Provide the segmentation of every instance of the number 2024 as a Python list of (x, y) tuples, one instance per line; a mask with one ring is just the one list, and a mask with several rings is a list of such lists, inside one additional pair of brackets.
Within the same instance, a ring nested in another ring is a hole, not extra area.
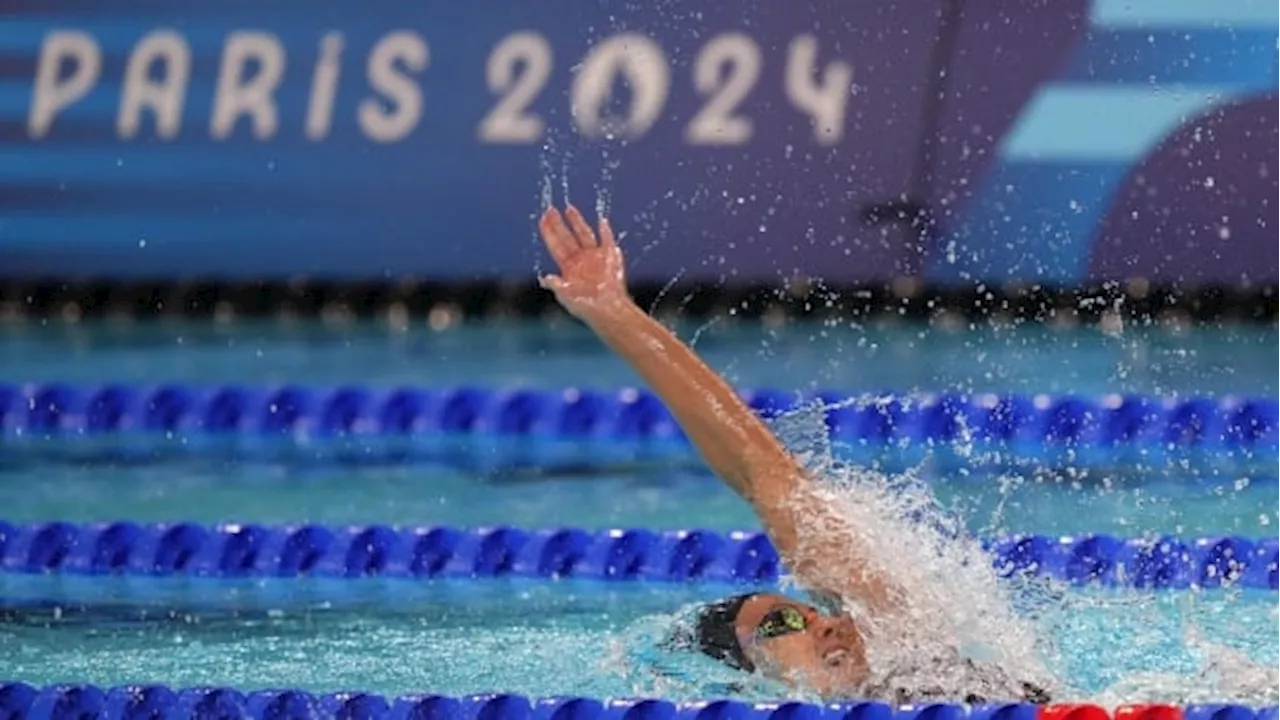
[[(587, 51), (569, 89), (574, 123), (579, 133), (595, 139), (634, 139), (644, 134), (659, 118), (667, 100), (671, 83), (670, 68), (662, 50), (649, 36), (628, 32), (606, 38)], [(762, 68), (762, 53), (753, 39), (739, 32), (726, 32), (713, 38), (700, 49), (692, 64), (693, 88), (707, 100), (685, 126), (684, 137), (689, 144), (731, 146), (749, 142), (753, 132), (752, 120), (738, 112), (739, 107), (757, 83)], [(490, 53), (486, 69), (486, 85), (500, 99), (480, 123), (477, 134), (483, 142), (517, 144), (539, 142), (546, 126), (542, 118), (529, 109), (551, 76), (554, 56), (549, 42), (538, 33), (523, 30), (506, 36)], [(844, 61), (832, 61), (817, 75), (817, 41), (811, 34), (794, 37), (788, 48), (784, 84), (787, 100), (811, 119), (816, 143), (832, 146), (842, 139), (847, 101), (851, 91), (853, 68)], [(632, 89), (632, 100), (624, 116), (606, 116), (605, 108), (613, 81), (621, 75)]]

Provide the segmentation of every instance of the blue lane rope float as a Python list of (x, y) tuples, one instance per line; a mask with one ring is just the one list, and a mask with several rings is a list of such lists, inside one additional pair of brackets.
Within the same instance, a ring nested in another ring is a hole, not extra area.
[[(494, 577), (568, 578), (686, 582), (771, 583), (779, 578), (780, 558), (764, 533), (693, 530), (658, 532), (642, 529), (591, 531), (575, 528), (536, 530), (502, 527), (467, 530), (441, 526), (402, 528), (379, 525), (329, 528), (318, 524), (284, 528), (239, 523), (208, 527), (194, 524), (142, 525), (126, 521), (92, 526), (57, 522), (16, 527), (0, 521), (0, 583), (6, 573), (83, 575), (203, 576), (224, 578), (313, 576), (331, 578), (382, 577), (416, 579)], [(1049, 575), (1077, 585), (1095, 584), (1149, 589), (1236, 586), (1277, 590), (1277, 538), (1218, 537), (1186, 540), (1170, 537), (1147, 539), (1091, 535), (1072, 538), (1032, 535), (1003, 538), (987, 542), (996, 569), (1005, 576), (1027, 573)]]
[(730, 700), (676, 702), (660, 699), (598, 699), (587, 697), (532, 698), (505, 693), (456, 697), (416, 694), (390, 698), (375, 693), (353, 692), (314, 694), (298, 688), (244, 692), (226, 687), (170, 688), (159, 684), (105, 688), (83, 684), (36, 687), (17, 682), (0, 683), (0, 716), (12, 720), (131, 720), (162, 718), (166, 720), (439, 720), (1277, 720), (1277, 708), (1224, 704), (1179, 706), (1165, 705), (1127, 705), (1110, 711), (1098, 705), (1081, 704), (1037, 706), (1023, 703), (995, 703), (971, 705), (940, 703), (895, 707), (879, 702), (850, 702), (815, 704), (800, 702), (752, 703)]
[[(117, 384), (84, 387), (52, 383), (21, 386), (0, 384), (0, 437), (62, 438), (143, 433), (165, 436), (260, 436), (311, 440), (444, 435), (489, 435), (584, 441), (682, 441), (682, 432), (659, 399), (644, 390), (626, 389), (608, 392), (572, 388), (556, 390), (457, 388), (281, 387), (162, 385), (148, 388)], [(767, 416), (815, 400), (827, 405), (826, 420), (834, 438), (865, 445), (950, 444), (966, 440), (1014, 446), (1095, 449), (1114, 452), (1133, 447), (1234, 452), (1274, 452), (1280, 448), (1280, 405), (1275, 398), (1175, 398), (1111, 395), (1099, 398), (1072, 396), (977, 395), (867, 396), (865, 400), (834, 392), (804, 394), (765, 389), (744, 392), (748, 405)]]

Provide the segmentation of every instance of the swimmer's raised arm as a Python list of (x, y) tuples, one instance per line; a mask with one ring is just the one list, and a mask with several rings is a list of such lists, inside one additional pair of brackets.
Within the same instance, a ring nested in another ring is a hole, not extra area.
[(858, 558), (856, 550), (838, 539), (808, 538), (799, 543), (797, 521), (802, 513), (823, 510), (797, 499), (810, 479), (789, 452), (725, 380), (703, 362), (689, 347), (632, 301), (626, 289), (623, 259), (607, 219), (600, 218), (598, 236), (575, 207), (569, 206), (563, 215), (553, 207), (544, 212), (538, 227), (561, 273), (539, 279), (569, 312), (583, 321), (637, 372), (664, 401), (710, 468), (753, 506), (778, 549), (798, 578), (813, 590), (842, 596), (851, 595), (871, 607), (884, 609), (888, 600), (884, 581)]

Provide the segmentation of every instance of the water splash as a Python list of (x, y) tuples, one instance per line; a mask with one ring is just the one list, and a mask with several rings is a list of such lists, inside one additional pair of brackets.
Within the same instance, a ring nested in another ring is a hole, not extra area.
[[(539, 155), (539, 162), (540, 172), (538, 186), (539, 199), (538, 214), (555, 205), (555, 179), (556, 175), (552, 162), (553, 158), (558, 157), (558, 144), (555, 133), (548, 133), (541, 147)], [(534, 247), (541, 247), (542, 242), (537, 229), (538, 225), (536, 215), (530, 224), (531, 230), (531, 242)], [(543, 255), (539, 253), (535, 256), (534, 271), (535, 277), (540, 277), (544, 274), (543, 267)]]
[(658, 307), (665, 298), (667, 294), (671, 291), (684, 275), (684, 269), (682, 269), (672, 276), (660, 289), (647, 309), (647, 313), (651, 315), (655, 314)]
[(596, 188), (596, 194), (595, 209), (597, 217), (612, 217), (613, 196), (616, 175), (621, 167), (621, 160), (610, 153), (607, 147), (602, 150), (600, 176)]
[[(1045, 666), (1034, 621), (1015, 611), (1014, 593), (1019, 589), (998, 577), (980, 543), (965, 532), (961, 518), (943, 508), (916, 472), (888, 475), (840, 463), (830, 445), (824, 420), (827, 407), (815, 405), (784, 416), (775, 424), (780, 437), (796, 452), (812, 477), (823, 479), (803, 491), (798, 512), (806, 516), (800, 551), (804, 554), (806, 541), (828, 543), (834, 538), (872, 566), (866, 568), (902, 591), (893, 594), (893, 616), (873, 615), (854, 600), (846, 600), (846, 609), (864, 629), (872, 672), (860, 694), (893, 699), (933, 694), (961, 698), (968, 694), (1000, 699), (1021, 696), (1024, 681), (1052, 690), (1060, 685)], [(845, 586), (850, 567), (825, 567), (813, 581), (824, 587)]]
[[(1240, 607), (1232, 594), (1216, 590), (1207, 603), (1198, 592), (1080, 591), (1045, 577), (1001, 578), (978, 541), (966, 531), (963, 516), (941, 504), (917, 471), (890, 475), (843, 463), (824, 422), (831, 407), (813, 403), (773, 419), (774, 430), (818, 482), (797, 498), (805, 510), (801, 541), (841, 542), (904, 590), (895, 599), (896, 612), (891, 618), (871, 616), (856, 600), (843, 607), (864, 629), (872, 675), (852, 696), (900, 702), (930, 698), (961, 700), (972, 694), (992, 700), (1021, 698), (1026, 682), (1048, 690), (1055, 701), (1084, 700), (1112, 705), (1134, 702), (1195, 702), (1226, 699), (1257, 704), (1277, 701), (1277, 670), (1231, 645), (1255, 646), (1259, 630), (1257, 622), (1240, 623), (1241, 612), (1253, 619), (1255, 607)], [(616, 671), (625, 667), (637, 691), (660, 692), (669, 697), (703, 697), (728, 693), (750, 699), (813, 698), (811, 693), (754, 675), (744, 675), (696, 654), (636, 650), (670, 643), (671, 634), (690, 633), (694, 609), (688, 606), (675, 615), (647, 619), (620, 639), (631, 662), (608, 664)], [(848, 566), (831, 568), (832, 576), (816, 578), (816, 585), (840, 586), (847, 580)], [(1272, 636), (1277, 620), (1274, 602), (1268, 612)]]

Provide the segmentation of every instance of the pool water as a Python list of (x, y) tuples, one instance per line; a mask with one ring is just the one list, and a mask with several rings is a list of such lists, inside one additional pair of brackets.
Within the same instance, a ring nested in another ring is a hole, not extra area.
[[(228, 463), (214, 459), (193, 458), (137, 466), (77, 465), (66, 463), (22, 463), (0, 468), (0, 506), (9, 522), (133, 520), (139, 522), (235, 522), (270, 524), (365, 524), (550, 527), (569, 525), (594, 529), (625, 527), (732, 530), (755, 528), (758, 524), (749, 506), (709, 474), (693, 468), (650, 468), (627, 473), (579, 473), (544, 476), (490, 477), (442, 467), (298, 467), (261, 463)], [(961, 514), (972, 531), (987, 535), (1024, 533), (1055, 534), (1107, 533), (1124, 536), (1145, 534), (1275, 536), (1280, 489), (1275, 477), (1100, 474), (1096, 472), (997, 474), (975, 472), (936, 475), (922, 469), (942, 504)]]
[[(416, 690), (458, 695), (497, 691), (530, 695), (651, 696), (693, 700), (717, 694), (717, 683), (741, 682), (743, 678), (691, 653), (655, 650), (681, 610), (731, 592), (728, 587), (487, 580), (426, 583), (374, 583), (361, 601), (323, 609), (262, 608), (290, 603), (246, 600), (246, 593), (224, 588), (223, 604), (238, 605), (238, 612), (207, 607), (197, 611), (141, 613), (136, 607), (80, 613), (26, 612), (0, 626), (0, 646), (8, 649), (0, 675), (39, 684), (75, 680), (107, 685), (161, 682), (178, 687), (216, 683), (243, 688), (297, 687), (318, 692), (357, 689), (395, 695)], [(1188, 681), (1203, 669), (1205, 658), (1182, 640), (1189, 624), (1217, 643), (1243, 649), (1259, 664), (1275, 667), (1277, 622), (1274, 592), (1247, 592), (1242, 595), (1116, 592), (1074, 595), (1076, 601), (1044, 624), (1056, 642), (1054, 666), (1072, 685), (1060, 699), (1094, 699), (1121, 680), (1139, 673), (1179, 677), (1176, 696), (1160, 686), (1142, 688), (1156, 699), (1175, 700), (1208, 699), (1216, 688), (1204, 681)], [(762, 699), (797, 693), (764, 681), (747, 692)], [(206, 602), (219, 592), (207, 587), (198, 593)], [(1262, 693), (1246, 699), (1261, 702), (1270, 697)]]
[[(124, 587), (80, 585), (66, 607), (0, 613), (0, 677), (30, 682), (162, 683), (464, 694), (497, 690), (542, 695), (703, 697), (735, 679), (701, 658), (657, 654), (652, 646), (682, 607), (728, 592), (718, 587), (504, 580), (418, 583), (369, 582), (357, 601), (326, 607), (322, 588), (207, 583), (171, 592), (167, 604), (145, 608)], [(10, 522), (128, 520), (162, 522), (355, 523), (745, 529), (758, 526), (748, 507), (695, 463), (684, 458), (627, 466), (513, 470), (484, 460), (492, 445), (471, 449), (480, 461), (352, 466), (296, 458), (237, 461), (215, 455), (181, 454), (130, 460), (63, 453), (0, 452), (0, 516)], [(1252, 326), (1199, 329), (1138, 328), (1107, 334), (1092, 328), (986, 327), (957, 331), (902, 324), (862, 328), (807, 324), (770, 327), (723, 325), (681, 328), (710, 362), (740, 386), (853, 392), (912, 391), (1275, 396), (1277, 329)], [(637, 380), (578, 325), (487, 324), (397, 329), (377, 324), (213, 323), (0, 324), (0, 377), (3, 381), (338, 383), (614, 388)], [(1174, 462), (1153, 467), (1021, 467), (913, 465), (907, 470), (928, 482), (944, 506), (962, 515), (970, 530), (986, 535), (1018, 532), (1276, 536), (1280, 495), (1274, 461), (1250, 466)], [(1274, 592), (1071, 593), (1041, 620), (1055, 667), (1081, 698), (1142, 674), (1174, 674), (1181, 684), (1149, 683), (1137, 692), (1173, 699), (1209, 681), (1188, 679), (1206, 660), (1184, 641), (1187, 628), (1275, 667), (1279, 624)], [(743, 690), (771, 698), (788, 691), (768, 684)]]
[[(677, 323), (676, 329), (707, 361), (739, 387), (884, 392), (926, 391), (1178, 395), (1277, 395), (1276, 328), (1252, 325), (1183, 329), (1137, 327), (1109, 334), (1093, 327), (1052, 328), (1034, 324), (948, 329), (905, 323), (864, 326), (794, 323), (775, 327), (717, 322), (703, 326)], [(12, 381), (115, 382), (288, 383), (447, 386), (461, 384), (546, 387), (585, 386), (609, 388), (638, 383), (638, 378), (584, 327), (566, 320), (554, 323), (456, 324), (437, 331), (424, 324), (403, 329), (374, 322), (332, 325), (309, 322), (235, 322), (224, 325), (175, 321), (72, 323), (0, 323), (0, 376)]]

